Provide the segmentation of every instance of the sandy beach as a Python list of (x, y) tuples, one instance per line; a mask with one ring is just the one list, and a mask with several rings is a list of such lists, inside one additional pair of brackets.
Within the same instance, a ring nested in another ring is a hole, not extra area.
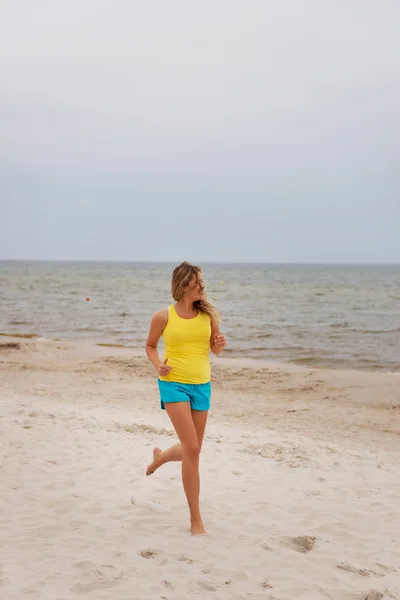
[(213, 357), (213, 402), (201, 460), (203, 516), (209, 536), (193, 537), (188, 533), (188, 516), (178, 464), (167, 464), (149, 478), (144, 475), (154, 446), (166, 447), (175, 440), (167, 415), (159, 409), (156, 376), (143, 355), (129, 349), (3, 336), (0, 340), (0, 501), (2, 517), (0, 527), (0, 596), (6, 600), (40, 599), (57, 600), (92, 598), (99, 600), (183, 600), (194, 596), (202, 600), (361, 600), (400, 599), (400, 373), (368, 372), (317, 369)]

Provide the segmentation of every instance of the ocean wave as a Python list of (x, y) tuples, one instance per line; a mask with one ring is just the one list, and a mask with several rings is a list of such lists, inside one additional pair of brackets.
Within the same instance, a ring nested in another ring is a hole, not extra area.
[(383, 330), (366, 330), (362, 329), (352, 328), (351, 331), (357, 333), (370, 334), (374, 335), (377, 334), (381, 334), (396, 333), (400, 332), (400, 327), (398, 328)]
[[(294, 352), (303, 352), (307, 350), (307, 348), (303, 346), (284, 345), (284, 346), (267, 347), (266, 350), (268, 350), (268, 352), (289, 352), (287, 351)], [(263, 349), (264, 351), (264, 348), (257, 348), (259, 349)]]
[(12, 333), (0, 332), (0, 336), (11, 337), (24, 338), (29, 339), (38, 337), (42, 337), (38, 334), (34, 333), (15, 333), (17, 332)]
[(351, 357), (344, 359), (332, 357), (308, 356), (289, 359), (290, 363), (312, 367), (334, 369), (352, 369), (370, 371), (398, 371), (400, 367), (400, 364), (388, 363), (384, 364), (371, 359)]
[(352, 327), (352, 329), (347, 321), (342, 323), (334, 323), (329, 326), (332, 329), (346, 329), (352, 333), (371, 334), (378, 334), (395, 333), (400, 332), (400, 327), (392, 329), (365, 329)]

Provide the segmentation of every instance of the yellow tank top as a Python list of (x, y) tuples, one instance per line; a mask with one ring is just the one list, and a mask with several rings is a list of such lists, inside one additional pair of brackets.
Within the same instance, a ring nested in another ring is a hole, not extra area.
[(168, 364), (172, 369), (167, 376), (159, 378), (164, 381), (172, 381), (187, 384), (203, 384), (209, 382), (211, 373), (209, 356), (210, 348), (211, 324), (209, 316), (200, 312), (195, 318), (187, 319), (179, 317), (173, 304), (168, 309), (168, 322), (163, 333), (163, 337), (165, 348), (164, 359), (168, 358)]

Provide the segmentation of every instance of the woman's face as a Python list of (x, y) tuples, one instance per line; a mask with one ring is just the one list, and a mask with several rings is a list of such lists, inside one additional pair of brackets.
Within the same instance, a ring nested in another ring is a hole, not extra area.
[(205, 287), (204, 282), (202, 278), (202, 274), (199, 272), (198, 274), (193, 276), (191, 280), (184, 290), (185, 296), (193, 302), (201, 300), (204, 298), (204, 293)]

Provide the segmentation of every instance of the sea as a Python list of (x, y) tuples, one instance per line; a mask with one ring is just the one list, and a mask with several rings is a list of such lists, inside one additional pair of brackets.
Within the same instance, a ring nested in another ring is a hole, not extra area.
[[(400, 265), (252, 264), (202, 264), (209, 300), (216, 304), (222, 316), (221, 330), (227, 338), (226, 356), (256, 359), (342, 369), (400, 371)], [(122, 345), (143, 350), (151, 318), (154, 313), (172, 303), (170, 284), (174, 263), (0, 261), (0, 332), (24, 336), (35, 335), (45, 338)]]

